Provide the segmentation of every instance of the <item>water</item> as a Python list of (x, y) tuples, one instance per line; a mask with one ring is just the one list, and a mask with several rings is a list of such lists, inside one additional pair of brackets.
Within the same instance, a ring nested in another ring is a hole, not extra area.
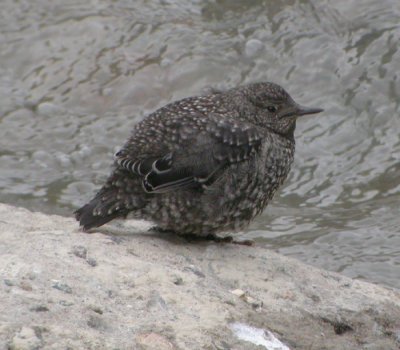
[(400, 287), (400, 158), (399, 83), (400, 55), (397, 51), (400, 38), (400, 3), (396, 0), (331, 1), (325, 0), (236, 1), (120, 0), (93, 0), (85, 2), (74, 0), (2, 0), (0, 18), (0, 201), (50, 213), (66, 215), (89, 199), (108, 174), (112, 155), (128, 136), (133, 125), (148, 113), (170, 101), (201, 92), (206, 86), (229, 87), (253, 81), (268, 80), (281, 84), (302, 104), (326, 108), (323, 114), (303, 118), (298, 124), (296, 160), (289, 179), (270, 207), (252, 225), (246, 234), (268, 247), (320, 267), (395, 287)]

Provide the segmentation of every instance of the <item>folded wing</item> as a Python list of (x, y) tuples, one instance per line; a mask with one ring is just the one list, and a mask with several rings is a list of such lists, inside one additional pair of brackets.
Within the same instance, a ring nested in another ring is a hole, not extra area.
[[(180, 143), (180, 147), (170, 147), (166, 141), (165, 152), (160, 156), (159, 149), (157, 155), (140, 155), (123, 149), (116, 154), (116, 162), (118, 166), (127, 170), (133, 175), (141, 178), (144, 191), (148, 193), (161, 193), (190, 188), (203, 188), (209, 186), (221, 176), (226, 168), (233, 164), (247, 161), (259, 152), (261, 144), (261, 136), (256, 127), (238, 121), (215, 119), (210, 119), (201, 129), (198, 133)], [(179, 134), (179, 129), (176, 134)]]

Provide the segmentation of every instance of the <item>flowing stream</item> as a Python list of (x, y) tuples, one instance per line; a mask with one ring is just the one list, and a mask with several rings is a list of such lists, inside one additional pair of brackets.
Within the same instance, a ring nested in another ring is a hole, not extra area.
[(299, 120), (296, 132), (297, 147), (295, 162), (288, 181), (267, 209), (244, 234), (259, 244), (317, 266), (374, 282), (400, 288), (400, 52), (400, 2), (396, 0), (268, 0), (194, 0), (190, 1), (168, 0), (2, 0), (0, 18), (0, 201), (45, 212), (70, 216), (73, 210), (87, 201), (109, 173), (113, 153), (123, 144), (134, 124), (150, 112), (173, 100), (200, 93), (208, 86), (224, 88), (255, 81), (273, 81), (282, 85), (299, 103), (324, 108), (326, 112)]

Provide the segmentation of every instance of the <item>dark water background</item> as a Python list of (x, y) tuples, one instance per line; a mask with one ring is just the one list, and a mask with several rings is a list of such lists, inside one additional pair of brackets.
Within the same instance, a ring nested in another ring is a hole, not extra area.
[(399, 113), (400, 87), (399, 79), (400, 5), (399, 0), (298, 0), (251, 1), (107, 0), (2, 0), (0, 12), (0, 201), (50, 213), (71, 215), (72, 210), (87, 201), (108, 174), (113, 152), (122, 145), (133, 125), (148, 113), (170, 101), (202, 92), (206, 86), (231, 87), (248, 82), (268, 80), (283, 85), (298, 102), (325, 108), (324, 114), (303, 119), (298, 123), (296, 160), (289, 179), (283, 189), (263, 215), (258, 218), (246, 233), (248, 237), (256, 238), (260, 244), (320, 267), (391, 286), (400, 287), (400, 119)]

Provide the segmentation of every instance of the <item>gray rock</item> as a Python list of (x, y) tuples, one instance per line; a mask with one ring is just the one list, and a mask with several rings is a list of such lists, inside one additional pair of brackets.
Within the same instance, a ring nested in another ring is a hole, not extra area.
[(183, 285), (184, 283), (183, 279), (182, 278), (182, 277), (177, 276), (173, 279), (173, 283), (176, 285)]
[(108, 328), (107, 324), (103, 318), (101, 316), (97, 315), (89, 315), (89, 317), (87, 321), (87, 325), (91, 328), (99, 330), (105, 330)]
[(41, 312), (45, 312), (49, 311), (49, 308), (45, 305), (36, 305), (32, 307), (31, 306), (30, 311)]
[(3, 281), (5, 285), (10, 286), (10, 287), (15, 285), (15, 284), (12, 280), (8, 279), (4, 279)]
[(72, 253), (76, 256), (83, 259), (86, 259), (87, 255), (87, 249), (84, 247), (80, 245), (77, 245), (72, 247)]
[(152, 332), (148, 332), (150, 333), (145, 333), (139, 334), (136, 338), (137, 341), (143, 350), (172, 350), (176, 349), (175, 347), (169, 339), (162, 335)]
[(51, 286), (56, 289), (64, 292), (65, 293), (71, 294), (72, 293), (72, 289), (68, 284), (57, 281)]
[(23, 326), (19, 332), (14, 336), (9, 344), (9, 350), (39, 350), (42, 345), (42, 340), (38, 338), (34, 330), (35, 329), (33, 329), (29, 327)]
[(42, 102), (44, 103), (40, 103), (37, 107), (37, 112), (42, 115), (48, 117), (54, 117), (65, 113), (64, 109), (52, 103), (48, 102)]
[(86, 259), (86, 261), (89, 265), (93, 267), (97, 266), (97, 260), (93, 258), (90, 257)]
[[(1, 318), (0, 327), (0, 349), (77, 349), (169, 349), (172, 345), (174, 350), (232, 349), (249, 350), (261, 349), (256, 340), (233, 332), (229, 325), (238, 322), (261, 332), (272, 331), (275, 337), (292, 349), (372, 349), (399, 350), (400, 292), (317, 269), (256, 246), (250, 248), (236, 245), (198, 242), (187, 243), (170, 239), (162, 235), (155, 236), (147, 233), (148, 225), (132, 220), (129, 234), (124, 235), (124, 241), (118, 244), (109, 239), (110, 232), (105, 228), (90, 235), (79, 232), (75, 220), (57, 216), (50, 216), (0, 204), (0, 245), (13, 254), (11, 263), (9, 255), (0, 254), (0, 265), (8, 271), (7, 278), (13, 281), (23, 277), (29, 282), (30, 271), (41, 271), (34, 280), (34, 288), (29, 291), (8, 287), (3, 283), (0, 289)], [(99, 268), (89, 268), (70, 251), (77, 242), (102, 259)], [(49, 279), (55, 279), (61, 289), (49, 287)], [(184, 284), (176, 286), (177, 277), (182, 277)], [(37, 307), (37, 311), (27, 311), (27, 305)], [(57, 256), (53, 251), (57, 245)]]
[(96, 313), (102, 315), (103, 313), (103, 312), (102, 308), (96, 305), (89, 305), (89, 309), (90, 309)]

